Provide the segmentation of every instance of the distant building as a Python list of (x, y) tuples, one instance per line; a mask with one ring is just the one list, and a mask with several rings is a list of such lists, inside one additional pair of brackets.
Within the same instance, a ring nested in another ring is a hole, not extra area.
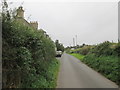
[(21, 22), (25, 25), (33, 28), (37, 30), (38, 30), (38, 22), (37, 21), (33, 21), (29, 22), (28, 21), (24, 19), (24, 11), (22, 6), (20, 6), (17, 10), (16, 20)]
[(49, 39), (50, 39), (50, 38), (43, 29), (38, 29), (38, 22), (36, 21), (32, 21), (28, 22), (28, 21), (24, 19), (24, 11), (22, 6), (21, 6), (17, 9), (17, 13), (15, 19), (16, 20), (20, 22), (24, 25), (29, 27), (33, 27), (31, 28), (38, 30), (42, 33)]

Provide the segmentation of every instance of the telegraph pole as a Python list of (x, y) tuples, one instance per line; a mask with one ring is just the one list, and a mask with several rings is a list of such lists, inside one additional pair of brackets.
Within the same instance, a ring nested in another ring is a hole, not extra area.
[(76, 47), (77, 45), (77, 34), (76, 36)]
[(75, 46), (75, 39), (73, 37), (73, 46)]

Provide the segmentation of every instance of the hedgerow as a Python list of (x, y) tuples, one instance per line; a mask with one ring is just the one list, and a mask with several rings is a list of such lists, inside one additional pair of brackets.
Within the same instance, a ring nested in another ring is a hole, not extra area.
[[(120, 77), (119, 79), (120, 75), (120, 42), (116, 43), (112, 43), (108, 41), (106, 41), (104, 42), (96, 45), (90, 46), (85, 46), (81, 48), (77, 49), (74, 50), (72, 55), (76, 57), (81, 60), (81, 61), (85, 63), (92, 68), (101, 73), (106, 77), (111, 80), (115, 82), (119, 85), (120, 85)], [(82, 53), (83, 56), (84, 54), (84, 58), (80, 58)], [(86, 54), (84, 53), (83, 52), (83, 51), (87, 52)], [(74, 54), (75, 52), (75, 56)]]
[(8, 17), (7, 15), (3, 14), (2, 27), (2, 50), (3, 51), (2, 53), (3, 79), (3, 88), (46, 88), (50, 87), (54, 88), (56, 85), (56, 77), (59, 65), (59, 63), (55, 58), (55, 45), (54, 43), (47, 34), (43, 31), (37, 30), (25, 25), (20, 22), (19, 22), (12, 18), (5, 18)]
[(118, 57), (112, 56), (103, 56), (103, 55), (99, 57), (98, 57), (94, 54), (88, 54), (90, 55), (86, 55), (83, 59), (82, 61), (88, 65), (89, 66), (93, 68), (97, 71), (101, 73), (109, 79), (117, 83), (118, 84), (120, 84), (120, 77), (119, 79), (120, 73), (119, 74), (120, 70), (119, 67), (120, 69), (119, 65), (118, 61), (119, 63), (118, 59), (119, 61)]

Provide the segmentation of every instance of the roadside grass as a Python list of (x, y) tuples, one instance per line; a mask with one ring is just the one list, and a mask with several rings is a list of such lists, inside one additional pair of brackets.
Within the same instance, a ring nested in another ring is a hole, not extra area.
[(78, 54), (76, 53), (71, 53), (73, 54), (69, 54), (77, 58), (82, 61), (85, 56), (85, 55)]
[(47, 69), (41, 73), (41, 74), (38, 79), (33, 85), (32, 87), (37, 88), (42, 88), (40, 89), (45, 88), (56, 88), (57, 84), (57, 81), (60, 64), (60, 61), (56, 59), (55, 59), (53, 60), (49, 63), (47, 64), (49, 65), (48, 69)]
[(49, 75), (51, 75), (51, 79), (49, 82), (49, 88), (56, 88), (57, 84), (58, 72), (59, 74), (60, 61), (56, 59), (54, 60), (53, 61), (48, 69), (48, 75), (50, 77)]

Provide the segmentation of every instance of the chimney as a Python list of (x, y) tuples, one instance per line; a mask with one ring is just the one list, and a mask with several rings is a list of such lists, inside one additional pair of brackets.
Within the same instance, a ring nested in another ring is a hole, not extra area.
[(30, 24), (33, 28), (38, 29), (38, 22), (36, 21), (34, 22), (30, 22)]
[(17, 10), (17, 17), (25, 18), (24, 17), (24, 11), (22, 6), (20, 6)]

